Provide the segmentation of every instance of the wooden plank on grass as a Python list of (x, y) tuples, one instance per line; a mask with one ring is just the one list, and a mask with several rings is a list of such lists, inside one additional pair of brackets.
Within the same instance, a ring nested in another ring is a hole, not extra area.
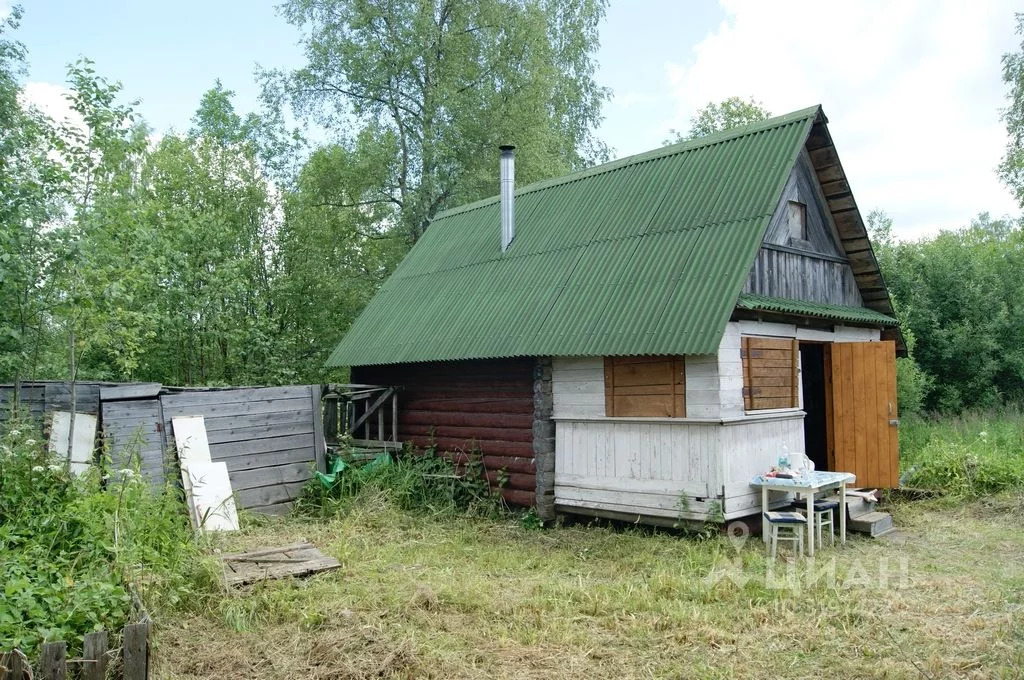
[(229, 585), (243, 585), (263, 580), (302, 576), (339, 568), (341, 563), (334, 558), (323, 554), (310, 543), (300, 543), (278, 547), (261, 547), (249, 552), (226, 554), (221, 556), (224, 567), (225, 582)]

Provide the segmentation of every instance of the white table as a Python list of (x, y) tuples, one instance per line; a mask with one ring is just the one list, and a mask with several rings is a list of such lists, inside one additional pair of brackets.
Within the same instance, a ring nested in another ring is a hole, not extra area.
[(820, 491), (835, 488), (839, 489), (839, 500), (840, 541), (845, 544), (846, 536), (846, 503), (845, 496), (846, 486), (857, 480), (853, 473), (816, 471), (791, 479), (757, 476), (752, 481), (750, 485), (761, 489), (762, 507), (762, 535), (765, 542), (769, 540), (768, 522), (764, 513), (769, 512), (769, 491), (782, 491), (806, 495), (807, 513), (808, 555), (813, 556), (815, 548), (814, 541), (814, 528), (815, 516), (813, 506), (815, 494)]

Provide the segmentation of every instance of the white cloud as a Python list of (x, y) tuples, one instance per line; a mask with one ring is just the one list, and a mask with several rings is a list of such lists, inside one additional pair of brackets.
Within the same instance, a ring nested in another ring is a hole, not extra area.
[(67, 99), (70, 91), (66, 86), (45, 82), (29, 82), (24, 85), (21, 96), (24, 102), (36, 108), (56, 122), (61, 123), (67, 121), (76, 126), (84, 129), (84, 121), (80, 115), (72, 109)]
[(893, 216), (897, 234), (906, 237), (964, 224), (980, 211), (1017, 214), (1019, 209), (994, 173), (1007, 138), (998, 113), (1005, 104), (1000, 55), (1014, 49), (1014, 3), (1004, 0), (977, 2), (918, 0), (896, 3), (878, 1), (831, 3), (808, 0), (781, 5), (755, 0), (720, 0), (727, 19), (695, 47), (688, 63), (665, 63), (665, 74), (675, 101), (675, 110), (663, 127), (687, 130), (692, 113), (705, 104), (732, 96), (753, 96), (777, 115), (821, 102), (830, 120), (830, 128), (862, 213), (878, 206)]
[(0, 21), (7, 19), (10, 15), (12, 11), (12, 7), (11, 3), (6, 0), (0, 0)]

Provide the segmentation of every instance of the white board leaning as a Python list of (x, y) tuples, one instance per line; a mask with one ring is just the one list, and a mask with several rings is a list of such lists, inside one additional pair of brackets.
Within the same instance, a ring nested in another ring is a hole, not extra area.
[(226, 463), (212, 463), (204, 416), (181, 416), (171, 418), (186, 502), (194, 528), (200, 532), (208, 530), (224, 531), (237, 530), (239, 525)]
[(61, 411), (56, 411), (53, 415), (50, 434), (49, 447), (50, 451), (62, 460), (68, 460), (70, 470), (73, 474), (81, 475), (88, 471), (94, 459), (94, 455), (97, 426), (97, 417), (93, 415), (75, 412), (74, 417), (74, 432), (70, 439), (70, 453), (69, 449), (69, 434), (71, 430), (71, 412)]

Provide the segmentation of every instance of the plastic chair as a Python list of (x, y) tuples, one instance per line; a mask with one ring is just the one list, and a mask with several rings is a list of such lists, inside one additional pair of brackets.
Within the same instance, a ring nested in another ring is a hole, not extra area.
[(802, 554), (804, 547), (803, 537), (806, 530), (807, 518), (798, 512), (788, 511), (770, 511), (764, 513), (764, 517), (768, 521), (770, 530), (770, 553), (772, 560), (776, 558), (779, 541), (787, 541), (792, 543), (796, 554)]

